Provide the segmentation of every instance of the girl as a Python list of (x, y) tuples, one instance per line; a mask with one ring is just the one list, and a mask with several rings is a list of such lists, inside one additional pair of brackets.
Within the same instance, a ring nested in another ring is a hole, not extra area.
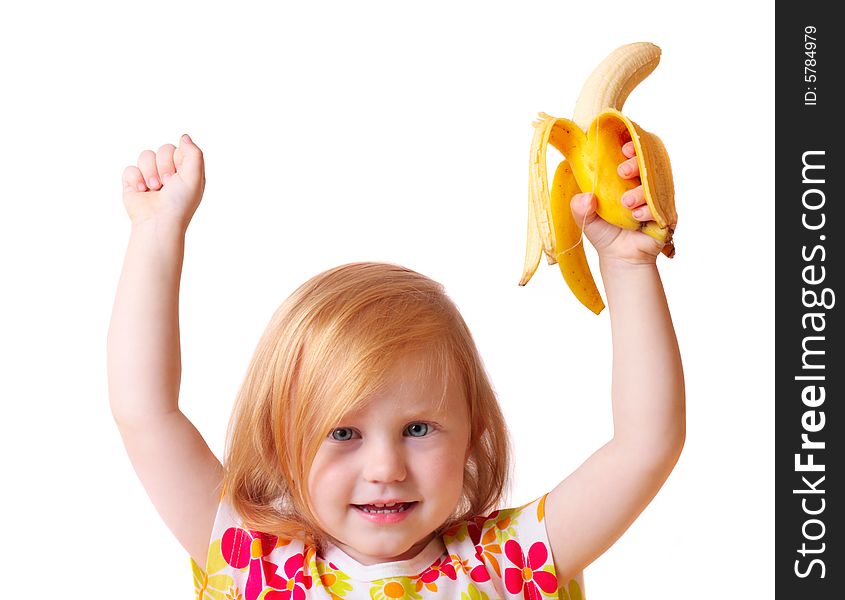
[[(571, 200), (572, 212), (597, 250), (611, 316), (613, 351), (613, 437), (550, 492), (523, 506), (497, 510), (509, 483), (510, 450), (503, 416), (471, 336), (456, 307), (435, 281), (398, 265), (358, 262), (333, 268), (306, 281), (278, 308), (258, 345), (232, 414), (223, 467), (178, 407), (180, 368), (178, 294), (186, 229), (202, 197), (205, 182), (202, 150), (184, 135), (178, 148), (166, 143), (155, 153), (147, 149), (123, 174), (123, 200), (133, 225), (107, 339), (110, 406), (134, 467), (159, 513), (192, 558), (198, 598), (262, 600), (320, 598), (583, 598), (582, 570), (615, 542), (653, 498), (678, 460), (685, 438), (684, 385), (679, 352), (656, 264), (661, 247), (645, 234), (618, 229), (597, 217), (592, 194), (579, 194)], [(651, 218), (640, 186), (622, 199), (642, 222)], [(638, 177), (633, 145), (627, 143), (619, 176)], [(662, 376), (643, 385), (643, 356)]]

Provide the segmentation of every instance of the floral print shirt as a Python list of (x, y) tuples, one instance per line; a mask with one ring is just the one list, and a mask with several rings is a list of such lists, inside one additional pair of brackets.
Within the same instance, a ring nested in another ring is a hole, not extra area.
[(503, 509), (462, 522), (431, 541), (415, 558), (374, 565), (362, 565), (335, 546), (328, 546), (324, 556), (317, 554), (314, 547), (301, 542), (241, 528), (239, 518), (225, 499), (220, 502), (204, 570), (191, 559), (197, 600), (287, 600), (328, 599), (422, 600), (435, 597), (459, 600), (542, 599), (584, 600), (582, 576), (565, 583), (557, 580), (544, 521), (545, 494), (532, 502), (517, 508)]

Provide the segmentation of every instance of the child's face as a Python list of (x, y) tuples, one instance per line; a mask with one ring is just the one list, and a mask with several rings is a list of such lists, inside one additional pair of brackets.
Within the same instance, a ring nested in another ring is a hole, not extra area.
[[(462, 494), (463, 472), (468, 451), (470, 428), (466, 401), (461, 391), (454, 383), (450, 383), (443, 412), (436, 410), (443, 386), (438, 376), (421, 372), (425, 354), (413, 354), (400, 361), (388, 374), (385, 388), (361, 409), (347, 414), (323, 442), (317, 453), (308, 478), (309, 493), (320, 525), (339, 548), (362, 564), (372, 564), (413, 558), (432, 538), (432, 534), (452, 513)], [(360, 505), (392, 501), (412, 503), (399, 513), (365, 513)]]

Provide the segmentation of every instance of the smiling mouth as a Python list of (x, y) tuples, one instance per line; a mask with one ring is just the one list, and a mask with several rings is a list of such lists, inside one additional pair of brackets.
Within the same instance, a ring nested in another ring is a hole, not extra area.
[(407, 502), (388, 507), (378, 507), (374, 505), (352, 505), (357, 509), (368, 514), (390, 514), (404, 512), (417, 502)]

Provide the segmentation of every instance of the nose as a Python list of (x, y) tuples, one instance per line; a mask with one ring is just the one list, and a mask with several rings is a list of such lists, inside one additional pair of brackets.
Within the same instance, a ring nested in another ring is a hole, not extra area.
[(364, 479), (370, 482), (378, 482), (383, 483), (387, 482), (404, 481), (407, 475), (406, 462), (402, 445), (388, 440), (379, 440), (371, 438), (366, 445), (366, 450), (363, 454), (363, 466), (362, 471)]

